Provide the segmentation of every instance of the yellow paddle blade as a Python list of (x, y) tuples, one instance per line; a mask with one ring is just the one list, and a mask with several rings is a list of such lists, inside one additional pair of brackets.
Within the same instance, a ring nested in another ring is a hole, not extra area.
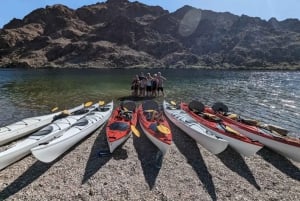
[(208, 117), (213, 119), (214, 118), (218, 116), (208, 113), (202, 113)]
[(105, 101), (99, 101), (99, 105), (101, 106), (105, 104)]
[(134, 125), (131, 125), (131, 129), (135, 136), (136, 135), (138, 137), (140, 137), (140, 133)]
[(158, 125), (157, 128), (162, 134), (169, 135), (171, 132), (169, 128), (163, 125)]
[(229, 118), (235, 120), (239, 117), (238, 116), (237, 114), (231, 114), (227, 116)]
[(58, 107), (54, 107), (51, 111), (52, 112), (54, 112), (58, 110)]
[(126, 112), (130, 111), (125, 107), (123, 107), (124, 111)]
[(154, 112), (156, 110), (145, 110), (145, 112)]
[(86, 107), (88, 107), (92, 105), (94, 103), (91, 101), (87, 102), (83, 105)]
[(226, 131), (237, 135), (240, 135), (240, 133), (239, 133), (235, 130), (228, 126), (226, 126), (225, 129)]
[(174, 101), (170, 101), (171, 104), (176, 106), (176, 102)]
[(210, 120), (217, 122), (221, 121), (221, 119), (215, 115), (213, 114), (207, 113), (203, 113), (204, 117), (209, 119)]
[(70, 115), (70, 112), (67, 110), (63, 110), (62, 113), (66, 115)]

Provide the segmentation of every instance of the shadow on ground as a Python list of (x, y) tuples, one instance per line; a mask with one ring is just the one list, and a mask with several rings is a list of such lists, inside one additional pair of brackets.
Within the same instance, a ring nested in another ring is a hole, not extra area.
[(82, 181), (82, 184), (86, 183), (94, 174), (112, 158), (116, 160), (123, 160), (129, 157), (128, 156), (126, 149), (122, 149), (122, 145), (115, 150), (112, 154), (109, 151), (109, 147), (108, 147), (105, 128), (106, 124), (105, 123), (104, 127), (99, 129), (97, 138), (95, 140), (92, 147), (89, 158), (86, 165), (85, 170)]
[(60, 158), (51, 163), (43, 163), (39, 161), (36, 162), (27, 170), (14, 181), (4, 189), (0, 193), (0, 200), (4, 200), (10, 196), (14, 195), (15, 194), (33, 182), (37, 179), (44, 173), (58, 160), (60, 160)]
[(220, 160), (230, 169), (238, 174), (242, 177), (244, 178), (258, 190), (262, 189), (261, 188), (257, 183), (254, 176), (253, 175), (247, 164), (245, 162), (242, 156), (234, 150), (229, 146), (228, 146), (226, 150), (221, 153), (217, 155)]
[[(155, 184), (155, 182), (160, 170), (160, 162), (162, 161), (157, 162), (157, 157), (160, 152), (158, 148), (151, 142), (143, 132), (141, 132), (141, 137), (139, 138), (133, 135), (133, 144), (138, 155), (138, 159), (139, 159), (141, 163), (141, 167), (142, 167), (146, 182), (148, 183), (150, 190), (152, 190)], [(138, 127), (137, 125), (138, 130), (142, 130), (139, 125)]]
[(300, 181), (300, 173), (299, 168), (294, 165), (290, 160), (265, 147), (264, 148), (260, 150), (257, 154), (261, 156), (264, 160), (268, 162), (283, 173), (295, 180)]
[(175, 128), (174, 124), (170, 123), (171, 127), (172, 125), (173, 140), (179, 151), (184, 155), (188, 162), (197, 174), (200, 180), (213, 201), (217, 200), (217, 198), (215, 186), (213, 182), (211, 174), (209, 172), (198, 147), (196, 141), (191, 138), (188, 136), (182, 131), (176, 127)]

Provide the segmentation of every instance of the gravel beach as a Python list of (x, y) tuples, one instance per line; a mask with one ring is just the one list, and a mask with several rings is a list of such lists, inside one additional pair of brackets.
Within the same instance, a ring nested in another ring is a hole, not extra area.
[(98, 152), (108, 150), (105, 134), (105, 129), (100, 129), (78, 144), (74, 148), (52, 163), (48, 164), (37, 161), (33, 156), (29, 156), (10, 166), (0, 172), (0, 200), (99, 200), (143, 200), (147, 201), (152, 200), (231, 200), (268, 200), (277, 201), (289, 200), (293, 201), (300, 200), (300, 164), (287, 159), (266, 148), (261, 149), (255, 156), (244, 158), (230, 148), (218, 155), (213, 155), (195, 142), (171, 123), (174, 142), (164, 158), (160, 168), (156, 160), (156, 154), (158, 150), (143, 134), (140, 138), (133, 136), (121, 147), (116, 150), (112, 155), (100, 157)]

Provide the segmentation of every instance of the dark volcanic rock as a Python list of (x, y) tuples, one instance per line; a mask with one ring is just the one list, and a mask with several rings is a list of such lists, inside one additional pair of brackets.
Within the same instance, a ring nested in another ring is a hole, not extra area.
[(221, 13), (194, 8), (190, 6), (185, 6), (172, 13), (165, 10), (158, 6), (150, 6), (137, 2), (130, 2), (126, 0), (108, 0), (107, 2), (90, 5), (74, 10), (62, 5), (49, 6), (35, 10), (22, 19), (13, 19), (0, 30), (0, 66), (5, 67), (123, 67), (140, 67), (151, 66), (184, 68), (193, 66), (213, 68), (273, 68), (287, 66), (291, 68), (300, 68), (300, 21), (296, 19), (288, 19), (281, 22), (272, 17), (268, 22), (256, 17), (250, 17), (245, 15), (237, 16), (227, 12)]

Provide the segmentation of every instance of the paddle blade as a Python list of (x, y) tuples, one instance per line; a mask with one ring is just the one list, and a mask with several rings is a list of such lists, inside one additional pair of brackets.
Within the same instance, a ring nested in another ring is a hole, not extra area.
[(99, 105), (102, 106), (105, 104), (105, 101), (99, 101)]
[(130, 111), (125, 107), (123, 107), (123, 110), (126, 112)]
[(87, 102), (83, 105), (86, 107), (88, 107), (92, 105), (94, 103), (91, 101)]
[(240, 135), (240, 133), (239, 133), (235, 130), (228, 126), (226, 126), (225, 129), (227, 132), (237, 135)]
[(66, 115), (70, 115), (70, 112), (68, 110), (65, 110), (61, 112)]
[(156, 110), (145, 110), (145, 112), (154, 112)]
[(52, 112), (54, 112), (58, 110), (58, 107), (54, 107), (51, 111)]
[(138, 137), (140, 137), (140, 133), (134, 125), (131, 125), (131, 129), (135, 136), (136, 135)]
[(169, 135), (171, 132), (169, 128), (161, 124), (162, 125), (158, 125), (157, 128), (162, 134)]
[(231, 114), (227, 116), (227, 117), (231, 119), (236, 120), (238, 119), (238, 115), (236, 114)]
[(171, 104), (176, 106), (176, 102), (174, 101), (170, 101)]

